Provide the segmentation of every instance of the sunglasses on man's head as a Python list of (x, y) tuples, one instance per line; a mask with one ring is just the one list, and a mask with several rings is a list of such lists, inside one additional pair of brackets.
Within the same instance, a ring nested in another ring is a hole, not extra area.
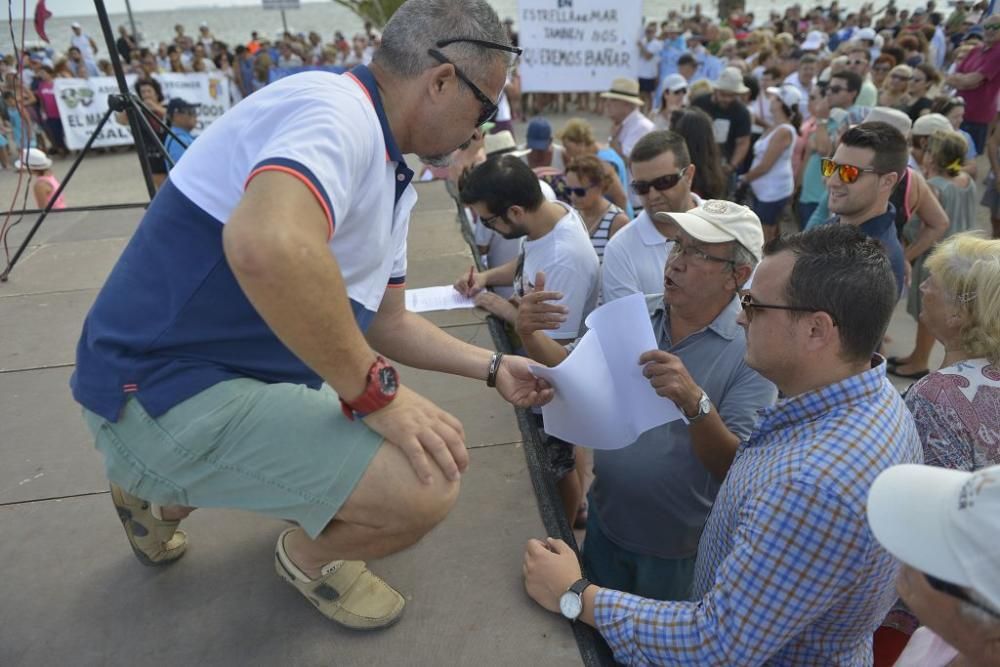
[(863, 173), (879, 173), (872, 167), (863, 168), (847, 164), (839, 164), (835, 162), (830, 158), (821, 158), (821, 173), (824, 178), (828, 178), (837, 173), (841, 181), (846, 184), (851, 184), (857, 181)]
[[(481, 108), (476, 127), (480, 127), (494, 118), (498, 111), (498, 104), (489, 98), (457, 65), (436, 49), (428, 49), (429, 55), (443, 64), (450, 64), (454, 69), (456, 76), (469, 88), (480, 104)], [(439, 49), (455, 43), (471, 43), (489, 49), (504, 51), (519, 56), (522, 52), (521, 48), (472, 38), (451, 38), (435, 42)]]
[(632, 181), (630, 185), (637, 195), (641, 196), (648, 194), (651, 188), (655, 188), (656, 190), (661, 192), (669, 190), (676, 186), (685, 175), (686, 167), (675, 174), (662, 176), (650, 181)]

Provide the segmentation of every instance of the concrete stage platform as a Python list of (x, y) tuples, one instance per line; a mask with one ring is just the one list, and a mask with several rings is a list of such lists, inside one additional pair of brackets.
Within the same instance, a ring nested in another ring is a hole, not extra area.
[[(514, 411), (483, 383), (401, 368), (402, 380), (459, 417), (465, 425), (472, 460), (458, 504), (448, 519), (416, 547), (370, 565), (409, 598), (406, 614), (395, 627), (369, 635), (346, 631), (326, 620), (273, 572), (273, 541), (285, 524), (241, 512), (200, 510), (184, 523), (192, 544), (184, 559), (165, 569), (145, 568), (134, 559), (110, 501), (101, 461), (67, 388), (82, 319), (143, 213), (138, 210), (54, 214), (45, 222), (0, 293), (0, 562), (4, 562), (0, 593), (0, 664), (6, 667), (72, 665), (572, 665), (601, 663), (587, 632), (581, 632), (583, 655), (571, 624), (535, 606), (522, 590), (520, 560), (525, 540), (551, 533), (543, 524)], [(415, 287), (449, 283), (473, 261), (456, 220), (456, 207), (441, 183), (419, 184), (420, 203), (411, 223), (408, 285)], [(494, 346), (483, 312), (464, 311), (431, 315), (453, 335), (486, 347)], [(25, 236), (33, 217), (14, 228), (9, 237), (12, 252)]]

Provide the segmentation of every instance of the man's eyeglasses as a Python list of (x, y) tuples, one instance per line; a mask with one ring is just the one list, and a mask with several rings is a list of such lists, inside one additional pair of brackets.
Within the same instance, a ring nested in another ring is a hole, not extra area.
[(960, 586), (945, 581), (924, 573), (924, 575), (929, 585), (934, 589), (959, 599), (985, 612), (995, 618), (1000, 618), (998, 611), (988, 607), (976, 600), (970, 595)]
[(567, 187), (566, 189), (569, 194), (576, 197), (581, 198), (585, 196), (590, 189), (597, 187), (597, 185), (592, 185), (585, 187)]
[(826, 90), (826, 94), (838, 94), (848, 89), (840, 86), (829, 86)]
[(502, 220), (506, 223), (506, 210), (505, 212), (491, 216), (487, 217), (480, 217), (479, 221), (482, 225), (491, 230), (495, 230), (495, 223), (498, 219)]
[(857, 59), (859, 60), (853, 60), (846, 63), (850, 66), (856, 66), (868, 64), (866, 63), (869, 62), (861, 59)]
[(1000, 30), (1000, 23), (996, 23), (992, 24), (987, 24), (982, 27), (986, 31), (995, 31)]
[(687, 167), (674, 174), (659, 177), (650, 181), (632, 181), (630, 185), (637, 195), (642, 196), (648, 194), (652, 187), (659, 191), (663, 192), (671, 189), (677, 185), (683, 177), (686, 171)]
[[(429, 55), (443, 64), (450, 64), (454, 68), (456, 76), (467, 85), (482, 107), (475, 127), (480, 127), (494, 118), (498, 111), (498, 103), (492, 100), (453, 62), (437, 49), (432, 48), (427, 50)], [(454, 38), (437, 41), (436, 45), (439, 49), (455, 43), (471, 43), (489, 49), (504, 51), (518, 56), (523, 52), (520, 48), (493, 42), (471, 38)]]
[(672, 243), (669, 253), (670, 260), (683, 254), (688, 260), (697, 260), (703, 262), (709, 262), (709, 261), (736, 265), (734, 260), (715, 256), (706, 252), (700, 247), (696, 245), (683, 245), (677, 238), (667, 240)]
[(740, 304), (748, 322), (752, 322), (754, 311), (758, 309), (769, 309), (802, 312), (823, 312), (830, 316), (835, 326), (837, 326), (837, 320), (828, 312), (822, 309), (802, 306), (793, 306), (766, 304), (755, 302), (750, 294), (746, 293), (740, 297)]
[(843, 183), (848, 184), (852, 184), (856, 182), (863, 173), (879, 173), (875, 168), (871, 167), (863, 168), (847, 164), (838, 164), (830, 158), (821, 158), (821, 173), (824, 178), (829, 178), (836, 172)]

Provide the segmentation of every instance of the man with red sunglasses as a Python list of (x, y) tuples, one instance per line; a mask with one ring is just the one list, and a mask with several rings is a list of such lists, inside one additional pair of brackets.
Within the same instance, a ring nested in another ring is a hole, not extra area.
[(900, 295), (903, 289), (905, 280), (905, 262), (903, 250), (895, 230), (895, 209), (888, 200), (907, 166), (908, 150), (906, 139), (895, 127), (883, 122), (868, 122), (848, 130), (843, 136), (833, 157), (824, 159), (820, 166), (827, 185), (829, 210), (836, 215), (827, 222), (858, 226), (867, 236), (880, 240), (890, 260)]

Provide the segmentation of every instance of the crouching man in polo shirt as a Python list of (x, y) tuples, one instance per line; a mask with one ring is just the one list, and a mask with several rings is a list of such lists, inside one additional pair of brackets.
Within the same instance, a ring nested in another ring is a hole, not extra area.
[(135, 554), (146, 565), (171, 563), (185, 553), (188, 537), (176, 528), (195, 506), (238, 508), (296, 522), (277, 539), (275, 570), (335, 622), (354, 628), (381, 628), (399, 619), (405, 598), (367, 570), (362, 560), (381, 557), (412, 545), (447, 515), (458, 495), (460, 475), (469, 462), (461, 422), (402, 384), (388, 360), (487, 381), (512, 403), (525, 407), (546, 402), (552, 391), (531, 376), (525, 359), (498, 355), (454, 339), (404, 307), (408, 217), (416, 199), (404, 152), (438, 165), (494, 115), (514, 53), (498, 17), (484, 0), (410, 0), (394, 14), (372, 63), (342, 75), (310, 71), (267, 86), (211, 126), (188, 151), (155, 198), (86, 318), (71, 385), (105, 460), (113, 500)]

